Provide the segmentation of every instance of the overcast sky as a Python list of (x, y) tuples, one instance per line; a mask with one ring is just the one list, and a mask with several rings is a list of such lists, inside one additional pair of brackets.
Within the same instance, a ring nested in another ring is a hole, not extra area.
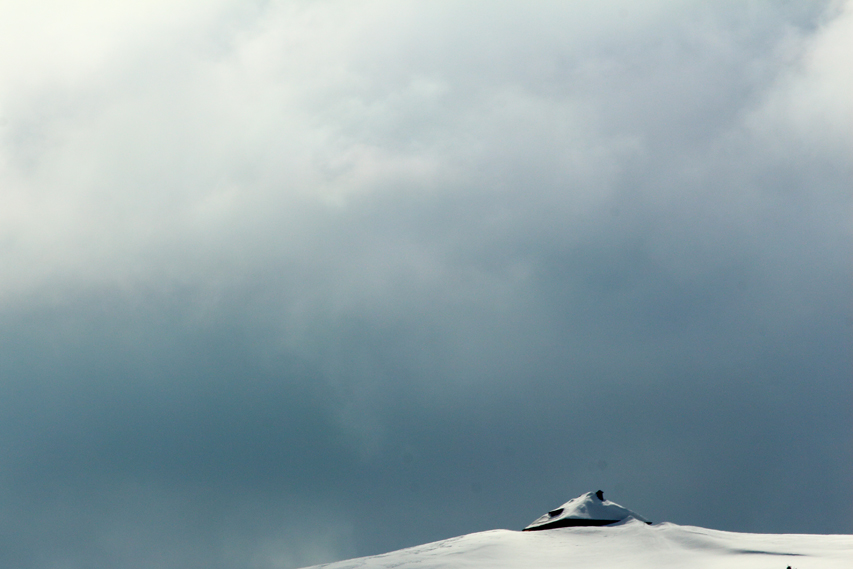
[(492, 528), (518, 529), (579, 493), (595, 490), (655, 521), (755, 532), (853, 533), (853, 2), (674, 2), (258, 1), (20, 2), (0, 1), (0, 566), (24, 569), (67, 568), (283, 569), (384, 551)]

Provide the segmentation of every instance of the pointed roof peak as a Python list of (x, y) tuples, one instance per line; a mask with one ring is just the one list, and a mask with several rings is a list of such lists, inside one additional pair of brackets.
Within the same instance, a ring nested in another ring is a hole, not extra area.
[(646, 523), (652, 523), (638, 514), (604, 498), (602, 490), (596, 492), (588, 492), (569, 501), (557, 508), (546, 513), (524, 528), (524, 531), (542, 530), (563, 527), (588, 526), (600, 526), (612, 524), (623, 520), (629, 517), (633, 517)]

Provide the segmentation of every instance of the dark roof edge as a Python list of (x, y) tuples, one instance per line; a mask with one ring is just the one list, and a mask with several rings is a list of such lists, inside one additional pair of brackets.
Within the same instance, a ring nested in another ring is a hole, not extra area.
[[(599, 527), (617, 523), (624, 520), (601, 520), (577, 518), (564, 518), (555, 521), (546, 523), (533, 527), (526, 527), (521, 531), (534, 531), (552, 529), (564, 527), (579, 527), (590, 526)], [(651, 525), (651, 522), (644, 522), (647, 524)]]

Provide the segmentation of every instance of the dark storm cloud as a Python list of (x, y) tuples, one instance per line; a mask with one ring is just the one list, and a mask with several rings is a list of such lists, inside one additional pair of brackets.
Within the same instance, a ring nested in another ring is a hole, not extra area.
[[(851, 413), (850, 194), (850, 4), (540, 4), (536, 9), (444, 3), (282, 3), (233, 6), (228, 3), (104, 11), (99, 21), (72, 7), (57, 15), (19, 12), (4, 41), (30, 57), (2, 59), (0, 295), (0, 498), (0, 562), (17, 567), (289, 567), (385, 550), (494, 527), (518, 528), (573, 495), (596, 488), (649, 518), (742, 531), (850, 532)], [(803, 517), (803, 500), (822, 515)]]

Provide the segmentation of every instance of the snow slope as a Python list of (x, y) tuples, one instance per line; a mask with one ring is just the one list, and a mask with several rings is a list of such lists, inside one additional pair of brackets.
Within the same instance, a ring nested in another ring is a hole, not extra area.
[(319, 566), (331, 569), (377, 568), (418, 569), (445, 568), (497, 569), (564, 568), (603, 569), (614, 567), (649, 569), (668, 567), (713, 569), (717, 568), (784, 569), (789, 566), (795, 569), (853, 569), (853, 535), (753, 534), (734, 533), (666, 523), (651, 525), (630, 518), (618, 524), (602, 527), (574, 527), (532, 532), (497, 530), (471, 534), (375, 556), (355, 559)]

